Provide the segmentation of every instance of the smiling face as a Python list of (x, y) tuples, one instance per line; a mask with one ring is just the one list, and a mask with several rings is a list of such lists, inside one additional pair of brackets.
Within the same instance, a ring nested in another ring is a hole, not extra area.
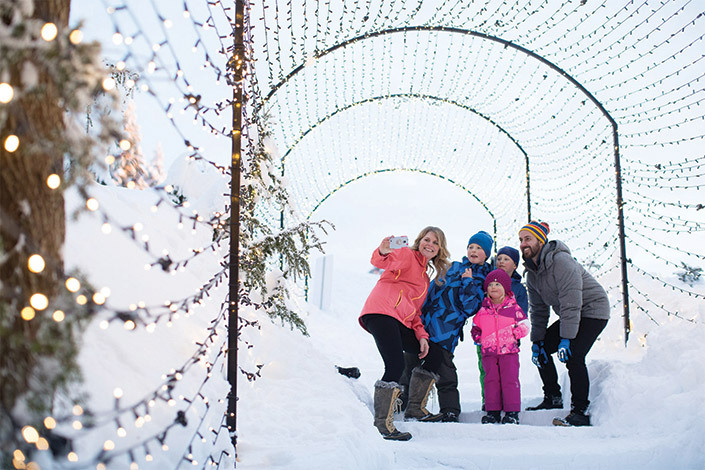
[(506, 294), (505, 293), (504, 288), (501, 283), (493, 281), (488, 284), (487, 289), (487, 294), (491, 301), (496, 304), (502, 303)]
[(511, 257), (504, 254), (499, 254), (496, 259), (497, 268), (501, 269), (506, 272), (510, 277), (517, 267)]
[(467, 257), (471, 264), (482, 264), (487, 260), (487, 256), (481, 246), (475, 243), (471, 243), (467, 249)]
[(542, 245), (536, 236), (535, 236), (526, 230), (521, 230), (519, 233), (520, 249), (523, 258), (526, 260), (530, 259), (536, 262), (537, 259), (542, 247)]
[(439, 253), (440, 247), (440, 243), (438, 238), (433, 231), (428, 231), (421, 239), (419, 242), (419, 252), (425, 256), (427, 260), (431, 260)]

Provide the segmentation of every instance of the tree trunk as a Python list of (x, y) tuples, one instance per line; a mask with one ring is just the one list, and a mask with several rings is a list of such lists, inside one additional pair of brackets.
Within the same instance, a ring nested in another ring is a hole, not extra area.
[[(29, 304), (29, 298), (36, 293), (43, 293), (51, 300), (61, 289), (63, 267), (62, 248), (65, 236), (65, 217), (64, 200), (60, 189), (52, 190), (46, 185), (47, 177), (54, 172), (63, 178), (63, 155), (52, 143), (64, 132), (64, 113), (57, 97), (56, 88), (40, 62), (35, 64), (39, 74), (39, 86), (29, 93), (18, 96), (8, 104), (9, 117), (0, 133), (0, 244), (0, 316), (4, 317), (0, 329), (0, 370), (7, 371), (10, 366), (16, 371), (18, 367), (9, 363), (24, 355), (23, 376), (3, 377), (0, 388), (0, 403), (6, 410), (11, 408), (18, 394), (26, 390), (30, 375), (36, 363), (31, 350), (23, 351), (17, 340), (17, 334), (23, 335), (27, 345), (36, 337), (40, 318), (25, 322), (20, 316), (21, 309)], [(68, 27), (70, 0), (35, 0), (35, 18), (55, 23), (60, 30)], [(35, 253), (42, 255), (47, 267), (39, 274), (31, 273), (27, 266), (28, 257)], [(17, 151), (10, 153), (3, 148), (6, 137), (15, 134), (21, 142)], [(10, 71), (10, 83), (17, 91), (21, 83), (21, 64)], [(50, 315), (41, 321), (52, 321)], [(0, 18), (7, 25), (9, 18)], [(13, 335), (13, 341), (8, 340), (8, 335)]]

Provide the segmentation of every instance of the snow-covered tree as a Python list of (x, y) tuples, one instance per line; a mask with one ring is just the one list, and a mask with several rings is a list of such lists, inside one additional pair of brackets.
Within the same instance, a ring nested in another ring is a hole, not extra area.
[(77, 121), (96, 96), (107, 92), (108, 98), (115, 102), (110, 90), (114, 85), (100, 62), (98, 43), (82, 43), (82, 35), (68, 26), (70, 0), (0, 0), (0, 134), (4, 140), (0, 149), (0, 451), (4, 455), (29, 444), (18, 434), (18, 427), (38, 423), (50, 411), (56, 392), (76, 377), (77, 338), (82, 320), (91, 309), (78, 306), (64, 284), (68, 275), (64, 270), (62, 254), (65, 232), (64, 191), (73, 185), (84, 186), (92, 180), (90, 169), (96, 155), (103, 155), (109, 143), (119, 140), (120, 128), (106, 112), (95, 115), (96, 128), (88, 135)]
[(146, 163), (143, 155), (141, 145), (141, 132), (137, 120), (134, 101), (130, 100), (123, 115), (125, 139), (120, 142), (120, 152), (110, 166), (110, 172), (113, 179), (118, 185), (133, 189), (143, 189), (156, 186), (164, 180), (163, 157), (163, 152), (160, 146), (151, 164)]
[[(279, 320), (306, 333), (306, 327), (302, 319), (287, 303), (290, 296), (291, 283), (310, 275), (309, 254), (314, 249), (322, 251), (322, 242), (319, 237), (319, 232), (324, 232), (332, 225), (325, 221), (304, 221), (285, 226), (283, 220), (296, 220), (286, 184), (274, 160), (276, 152), (268, 127), (268, 116), (262, 119), (254, 120), (252, 128), (256, 130), (250, 158), (243, 167), (240, 194), (240, 270), (241, 274), (240, 303), (245, 305), (254, 304), (265, 309), (270, 318)], [(272, 214), (282, 214), (275, 224), (272, 218)]]

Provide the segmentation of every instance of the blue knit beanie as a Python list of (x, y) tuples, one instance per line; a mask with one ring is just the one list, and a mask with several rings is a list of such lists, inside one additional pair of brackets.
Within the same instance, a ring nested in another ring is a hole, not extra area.
[(505, 246), (498, 250), (497, 257), (498, 255), (503, 254), (511, 258), (516, 266), (519, 266), (519, 263), (520, 255), (518, 250), (510, 246)]
[(470, 238), (468, 242), (468, 246), (474, 243), (480, 246), (483, 250), (487, 258), (491, 255), (491, 251), (493, 244), (493, 240), (491, 236), (487, 232), (483, 231), (479, 231)]

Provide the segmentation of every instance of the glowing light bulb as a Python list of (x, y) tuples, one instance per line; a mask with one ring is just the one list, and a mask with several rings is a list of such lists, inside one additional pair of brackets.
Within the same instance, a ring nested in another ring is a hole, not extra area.
[(120, 148), (124, 151), (126, 151), (130, 149), (132, 145), (130, 141), (126, 139), (122, 139), (119, 143)]
[(120, 45), (123, 41), (123, 36), (119, 33), (114, 33), (112, 37), (112, 42), (116, 45)]
[(10, 135), (5, 139), (4, 143), (4, 147), (7, 152), (12, 153), (16, 151), (19, 147), (20, 142), (19, 138), (15, 135)]
[(78, 455), (74, 452), (72, 451), (67, 454), (67, 459), (71, 462), (77, 462), (78, 460)]
[(56, 421), (53, 417), (49, 416), (44, 419), (44, 426), (48, 429), (54, 429), (56, 426)]
[(54, 23), (45, 23), (40, 32), (42, 39), (48, 42), (53, 41), (56, 37), (58, 33), (58, 28)]
[(45, 267), (45, 261), (39, 254), (34, 254), (29, 257), (28, 262), (28, 267), (30, 271), (34, 273), (38, 273), (43, 271)]
[(61, 182), (61, 179), (59, 175), (55, 174), (52, 174), (47, 177), (46, 185), (51, 189), (56, 189), (60, 186)]
[(48, 450), (49, 448), (49, 444), (46, 438), (40, 437), (37, 442), (36, 446), (38, 450)]
[(33, 308), (29, 307), (24, 307), (21, 311), (21, 316), (23, 320), (28, 321), (32, 320), (35, 316), (35, 311)]
[(71, 277), (66, 280), (65, 285), (67, 289), (71, 292), (77, 292), (80, 288), (81, 287), (80, 282), (78, 279)]
[(7, 83), (3, 82), (0, 85), (0, 103), (9, 103), (13, 99), (14, 95), (14, 90), (12, 86)]
[(45, 310), (48, 306), (48, 298), (44, 294), (40, 293), (34, 293), (30, 298), (30, 305), (36, 310)]
[(115, 443), (111, 440), (109, 439), (104, 442), (103, 449), (107, 451), (110, 451), (115, 449)]
[(112, 229), (111, 225), (110, 224), (106, 222), (101, 227), (101, 229), (102, 233), (107, 234), (111, 233)]
[(91, 211), (96, 211), (99, 207), (99, 202), (94, 198), (89, 198), (86, 202), (86, 207)]
[(103, 80), (102, 85), (103, 89), (107, 91), (110, 91), (116, 88), (116, 84), (115, 80), (112, 77), (108, 77)]
[(57, 322), (57, 323), (63, 321), (65, 318), (65, 313), (61, 310), (55, 310), (52, 316), (53, 320)]
[(120, 388), (115, 388), (113, 391), (113, 396), (117, 399), (121, 398), (124, 394), (123, 390)]
[(31, 426), (24, 426), (21, 431), (22, 435), (26, 442), (31, 443), (36, 443), (39, 438), (39, 434), (35, 428)]
[(83, 32), (77, 29), (71, 32), (69, 36), (69, 39), (72, 44), (76, 45), (80, 44), (83, 40)]

